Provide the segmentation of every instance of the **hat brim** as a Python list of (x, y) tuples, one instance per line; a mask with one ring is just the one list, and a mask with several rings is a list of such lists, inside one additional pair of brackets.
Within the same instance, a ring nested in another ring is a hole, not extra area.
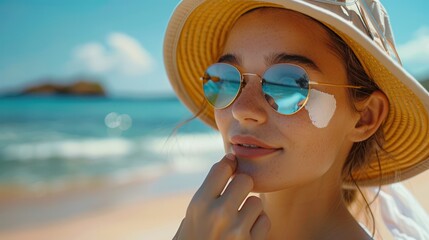
[[(239, 17), (249, 10), (260, 7), (278, 7), (296, 11), (309, 16), (323, 23), (339, 35), (352, 49), (363, 65), (367, 73), (377, 84), (386, 95), (389, 100), (389, 112), (383, 127), (385, 138), (384, 148), (385, 152), (371, 158), (368, 167), (353, 172), (353, 178), (360, 185), (369, 186), (392, 183), (409, 178), (429, 168), (429, 94), (420, 84), (397, 63), (378, 47), (374, 43), (371, 39), (347, 21), (335, 14), (325, 9), (303, 1), (280, 0), (262, 1), (240, 0), (229, 1), (225, 0), (184, 0), (176, 9), (167, 28), (164, 45), (164, 60), (169, 79), (178, 97), (195, 115), (204, 107), (199, 117), (210, 126), (217, 128), (214, 119), (214, 112), (212, 107), (206, 104), (199, 79), (206, 68), (217, 60), (225, 42), (228, 32)], [(345, 187), (353, 187), (352, 179), (348, 179), (345, 183)]]

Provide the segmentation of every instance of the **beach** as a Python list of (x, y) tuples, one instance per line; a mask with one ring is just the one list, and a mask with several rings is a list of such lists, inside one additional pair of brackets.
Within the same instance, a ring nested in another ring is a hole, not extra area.
[(180, 193), (182, 194), (166, 195), (155, 199), (126, 204), (122, 206), (115, 206), (87, 213), (67, 219), (60, 220), (52, 223), (40, 224), (39, 226), (16, 230), (0, 232), (0, 239), (18, 240), (29, 239), (39, 240), (58, 239), (160, 239), (171, 239), (174, 234), (181, 219), (192, 194)]
[[(81, 98), (77, 99), (52, 97), (34, 98), (4, 98), (0, 103), (0, 194), (0, 240), (39, 240), (62, 239), (66, 240), (107, 239), (141, 239), (160, 240), (172, 238), (185, 214), (187, 205), (212, 165), (221, 159), (224, 153), (222, 140), (219, 134), (198, 121), (193, 121), (172, 134), (174, 128), (191, 116), (177, 99), (149, 99), (145, 100), (125, 99)], [(429, 171), (404, 182), (428, 213), (429, 209), (429, 192), (426, 185), (429, 180)], [(375, 211), (377, 228), (384, 239), (392, 239), (381, 222), (377, 208)]]
[[(169, 181), (181, 181), (189, 186), (176, 190), (165, 191), (152, 197), (138, 198), (114, 204), (106, 205), (97, 209), (86, 212), (54, 221), (38, 222), (31, 226), (27, 226), (23, 228), (8, 230), (3, 229), (0, 233), (0, 239), (11, 240), (34, 239), (32, 240), (63, 239), (159, 239), (171, 239), (174, 235), (185, 213), (188, 204), (195, 190), (204, 176), (201, 174), (190, 174), (193, 176), (175, 176), (169, 179), (158, 179), (159, 182), (153, 183), (160, 187), (164, 184), (173, 184)], [(429, 211), (429, 193), (426, 189), (425, 185), (429, 179), (429, 172), (420, 175), (404, 182), (407, 187), (426, 210)], [(393, 239), (386, 229), (383, 225), (379, 216), (376, 216), (377, 220), (377, 228), (384, 239)], [(133, 185), (122, 186), (129, 190), (133, 188)], [(122, 194), (126, 195), (128, 191), (122, 190)], [(378, 215), (378, 211), (374, 213)]]
[(52, 223), (41, 224), (35, 227), (30, 227), (18, 230), (6, 231), (0, 233), (0, 239), (8, 240), (38, 239), (42, 240), (53, 239), (152, 239), (171, 239), (175, 232), (178, 225), (183, 217), (186, 206), (190, 199), (191, 194), (182, 193), (182, 194), (167, 195), (155, 199), (126, 204), (122, 206), (115, 206), (87, 213), (67, 219), (60, 220)]
[[(8, 202), (2, 201), (0, 219), (9, 222), (8, 227), (3, 223), (0, 232), (0, 239), (38, 239), (42, 240), (51, 239), (171, 239), (175, 232), (177, 227), (184, 215), (187, 205), (197, 186), (196, 181), (201, 182), (203, 175), (194, 173), (180, 174), (154, 179), (149, 183), (145, 180), (138, 180), (118, 186), (101, 187), (64, 193), (46, 197), (28, 197)], [(7, 206), (10, 218), (4, 215)], [(174, 186), (184, 184), (178, 188)]]
[[(177, 129), (179, 125), (192, 116), (186, 108), (175, 98), (121, 99), (105, 98), (48, 96), (42, 97), (8, 97), (0, 100), (0, 181), (0, 239), (135, 239), (169, 239), (183, 215), (190, 198), (200, 184), (211, 165), (223, 156), (223, 145), (219, 134), (199, 121), (193, 121)], [(164, 227), (169, 221), (170, 228)]]

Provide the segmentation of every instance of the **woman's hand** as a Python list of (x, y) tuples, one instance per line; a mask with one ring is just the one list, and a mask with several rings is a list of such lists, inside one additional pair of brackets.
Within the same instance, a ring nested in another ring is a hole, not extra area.
[[(246, 199), (253, 187), (253, 181), (250, 176), (243, 174), (237, 174), (227, 186), (228, 181), (233, 175), (235, 171), (237, 163), (233, 154), (227, 154), (219, 163), (214, 164), (203, 183), (191, 200), (184, 218), (174, 239), (181, 240), (195, 240), (244, 239), (265, 239), (268, 233), (270, 226), (270, 222), (267, 216), (263, 211), (262, 202), (258, 197), (252, 196)], [(239, 206), (246, 200), (239, 211)]]

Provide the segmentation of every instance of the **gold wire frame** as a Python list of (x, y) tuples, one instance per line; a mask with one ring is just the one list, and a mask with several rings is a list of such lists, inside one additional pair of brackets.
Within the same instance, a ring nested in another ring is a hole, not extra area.
[[(283, 63), (275, 64), (266, 69), (262, 76), (258, 74), (254, 73), (247, 73), (249, 72), (242, 73), (238, 68), (233, 65), (226, 63), (216, 63), (208, 67), (218, 64), (224, 64), (235, 69), (239, 73), (240, 77), (240, 84), (236, 94), (232, 100), (225, 106), (221, 107), (214, 106), (210, 101), (206, 101), (214, 108), (217, 109), (223, 109), (229, 107), (237, 99), (246, 83), (244, 77), (247, 76), (255, 76), (259, 78), (259, 83), (263, 84), (263, 76), (265, 72), (275, 65), (280, 65), (278, 64), (287, 65), (291, 65), (300, 68), (305, 74), (308, 79), (308, 75), (304, 68), (300, 66), (295, 64)], [(308, 101), (310, 94), (311, 86), (314, 85), (322, 86), (337, 87), (361, 89), (366, 87), (344, 84), (337, 84), (322, 82), (308, 81), (308, 92), (306, 97), (304, 101), (300, 106), (295, 112), (289, 114), (287, 113), (283, 113), (276, 111), (280, 114), (285, 115), (292, 115), (298, 112), (305, 106)], [(199, 78), (204, 85), (209, 79), (204, 76)], [(212, 81), (217, 82), (221, 80), (218, 78), (210, 78)]]
[(340, 87), (349, 88), (360, 89), (364, 88), (363, 86), (359, 86), (344, 84), (334, 84), (323, 82), (319, 82), (309, 81), (309, 85), (319, 85), (323, 86)]

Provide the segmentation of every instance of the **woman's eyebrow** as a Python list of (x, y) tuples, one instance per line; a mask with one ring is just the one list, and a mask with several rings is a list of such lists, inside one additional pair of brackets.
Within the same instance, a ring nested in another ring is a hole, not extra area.
[[(265, 58), (266, 64), (268, 66), (270, 66), (274, 64), (283, 63), (294, 63), (299, 65), (303, 65), (313, 69), (319, 72), (322, 72), (315, 62), (309, 58), (305, 56), (296, 54), (280, 53), (276, 53), (278, 54), (272, 54)], [(235, 55), (230, 53), (228, 53), (223, 55), (219, 58), (217, 62), (220, 63), (227, 63), (235, 65), (241, 65), (241, 59)]]
[(268, 56), (265, 60), (267, 65), (269, 66), (274, 64), (283, 63), (295, 63), (299, 65), (303, 65), (313, 69), (319, 72), (322, 72), (315, 62), (309, 58), (305, 56), (301, 55), (284, 53), (276, 53)]
[(240, 65), (241, 62), (240, 58), (230, 53), (226, 54), (225, 54), (220, 57), (217, 62), (220, 63), (229, 63), (235, 65)]

